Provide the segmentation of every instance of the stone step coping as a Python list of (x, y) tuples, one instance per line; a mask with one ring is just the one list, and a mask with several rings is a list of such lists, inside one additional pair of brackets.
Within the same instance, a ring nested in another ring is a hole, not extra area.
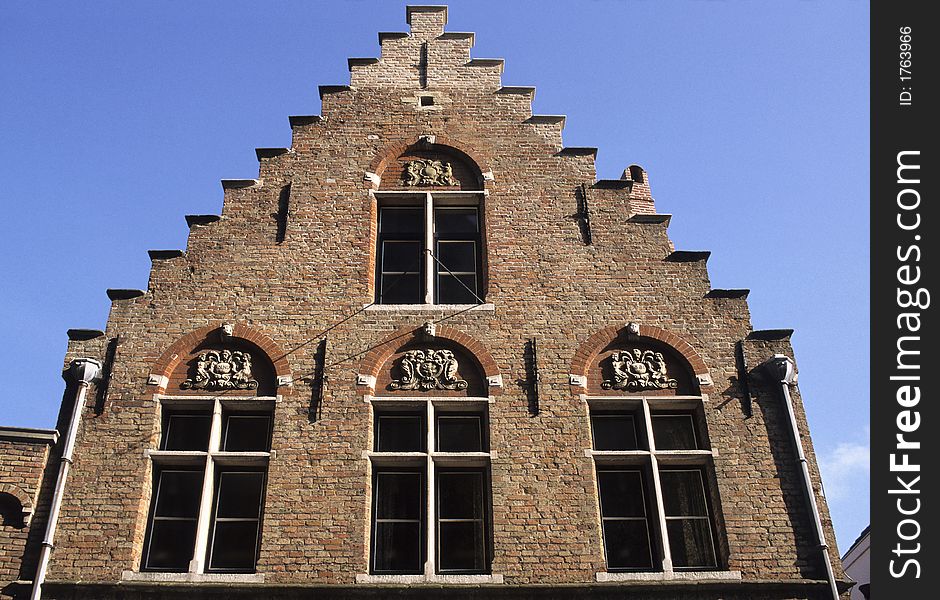
[(249, 188), (261, 183), (260, 179), (222, 179), (220, 182), (223, 190)]
[(377, 58), (373, 57), (351, 57), (347, 59), (348, 67), (351, 72), (355, 66), (366, 66), (376, 64), (381, 61)]
[(104, 336), (104, 332), (96, 329), (91, 329), (73, 328), (67, 330), (68, 339), (74, 341), (85, 341)]
[(666, 257), (666, 262), (677, 262), (681, 263), (707, 261), (711, 253), (710, 251), (694, 251), (676, 250)]
[(769, 341), (774, 341), (789, 340), (794, 332), (794, 329), (768, 329), (764, 330), (754, 330), (749, 333), (746, 339), (750, 340)]
[(663, 223), (667, 225), (671, 222), (672, 214), (636, 214), (628, 219), (628, 222), (647, 224), (658, 224)]
[(176, 249), (178, 250), (148, 250), (148, 254), (151, 260), (167, 260), (177, 258), (184, 256), (184, 251)]
[(564, 147), (555, 155), (560, 156), (596, 156), (598, 149), (597, 147)]
[(221, 215), (185, 215), (186, 222), (189, 227), (205, 225), (221, 220)]
[(741, 298), (746, 299), (750, 293), (750, 289), (713, 289), (708, 292), (705, 297), (712, 298), (725, 298), (734, 299)]
[(111, 301), (126, 300), (136, 298), (142, 296), (146, 293), (144, 290), (134, 289), (120, 289), (110, 288), (105, 291), (108, 297)]
[(347, 85), (319, 85), (318, 90), (320, 99), (322, 100), (324, 96), (329, 94), (340, 93), (352, 90), (351, 86)]
[(602, 179), (596, 181), (592, 187), (594, 189), (628, 190), (632, 188), (633, 182), (628, 180), (616, 179)]
[(290, 148), (265, 147), (255, 149), (256, 156), (258, 160), (273, 158), (291, 152)]
[(516, 95), (531, 95), (534, 100), (536, 89), (534, 86), (504, 86), (493, 92), (497, 94)]
[(566, 115), (532, 115), (523, 122), (534, 124), (561, 124), (563, 128), (566, 120)]
[(322, 122), (324, 120), (322, 116), (318, 115), (292, 115), (294, 116), (288, 116), (291, 128), (308, 125)]

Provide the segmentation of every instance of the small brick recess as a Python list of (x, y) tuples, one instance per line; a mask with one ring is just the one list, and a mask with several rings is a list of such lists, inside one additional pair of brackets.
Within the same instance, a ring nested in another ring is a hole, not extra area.
[[(502, 85), (502, 60), (471, 58), (474, 34), (446, 31), (447, 7), (413, 6), (406, 9), (410, 33), (380, 33), (380, 59), (351, 59), (349, 84), (321, 86), (322, 116), (292, 116), (290, 149), (260, 148), (257, 178), (225, 181), (221, 217), (192, 216), (186, 251), (154, 251), (148, 289), (111, 291), (111, 313), (104, 332), (71, 336), (65, 362), (84, 356), (102, 361), (104, 378), (89, 390), (45, 586), (47, 597), (91, 599), (196, 597), (335, 598), (396, 595), (518, 598), (553, 597), (738, 598), (830, 598), (778, 383), (761, 378), (760, 364), (775, 354), (793, 355), (788, 333), (753, 334), (745, 291), (711, 290), (704, 253), (677, 253), (667, 234), (669, 216), (657, 214), (648, 175), (640, 166), (626, 165), (621, 180), (596, 180), (595, 149), (563, 146), (564, 117), (531, 114), (534, 88)], [(371, 575), (373, 434), (376, 397), (468, 399), (485, 408), (488, 445), (488, 564), (482, 575), (383, 583)], [(257, 564), (250, 575), (211, 574), (147, 579), (142, 570), (151, 508), (165, 397), (236, 402), (263, 395), (274, 409)], [(710, 569), (669, 570), (660, 562), (638, 574), (608, 569), (591, 428), (592, 400), (638, 407), (641, 398), (693, 409), (711, 453), (703, 460), (715, 557)], [(424, 201), (430, 193), (434, 203), (472, 203), (480, 209), (479, 306), (426, 304), (376, 305), (380, 208)], [(0, 445), (0, 492), (34, 503), (36, 516), (29, 527), (1, 526), (0, 594), (27, 595), (55, 475), (57, 448), (2, 441)], [(844, 578), (798, 388), (791, 391), (836, 576)], [(424, 344), (433, 350), (420, 368), (456, 368), (446, 381), (465, 382), (447, 389), (408, 389), (403, 356)], [(668, 370), (674, 384), (617, 384), (610, 366), (619, 352), (649, 355), (640, 371)], [(537, 342), (537, 410), (533, 410), (533, 361), (526, 351)], [(70, 409), (66, 400), (57, 428), (64, 434)]]

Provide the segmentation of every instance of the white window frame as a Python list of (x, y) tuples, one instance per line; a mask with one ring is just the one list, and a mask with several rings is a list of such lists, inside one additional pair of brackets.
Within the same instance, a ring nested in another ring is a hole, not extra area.
[[(606, 545), (600, 508), (600, 492), (596, 479), (598, 469), (622, 467), (629, 469), (648, 468), (651, 474), (648, 489), (643, 489), (654, 513), (648, 517), (654, 566), (657, 555), (662, 557), (662, 569), (630, 571), (608, 571), (596, 573), (595, 577), (598, 582), (703, 579), (726, 581), (740, 581), (741, 572), (720, 570), (721, 561), (715, 507), (708, 502), (710, 528), (717, 566), (700, 570), (695, 568), (676, 570), (673, 565), (668, 533), (660, 474), (661, 470), (684, 470), (672, 468), (686, 466), (692, 469), (703, 471), (703, 483), (706, 502), (709, 496), (708, 472), (715, 453), (710, 449), (682, 450), (657, 450), (651, 416), (658, 412), (680, 411), (694, 413), (707, 407), (708, 396), (593, 396), (581, 395), (589, 425), (591, 446), (584, 451), (594, 464), (596, 504), (600, 531), (601, 550), (606, 560)], [(592, 417), (595, 411), (638, 413), (634, 418), (638, 445), (642, 445), (642, 435), (648, 443), (648, 449), (612, 451), (608, 450), (594, 450)], [(693, 430), (699, 447), (704, 443), (697, 427)], [(693, 415), (692, 420), (694, 427), (697, 421)]]
[[(477, 208), (480, 242), (475, 249), (479, 256), (476, 263), (480, 265), (480, 273), (474, 273), (477, 277), (477, 295), (482, 297), (482, 285), (485, 280), (484, 273), (485, 262), (483, 252), (485, 225), (483, 215), (484, 201), (489, 194), (488, 190), (468, 191), (382, 191), (370, 190), (370, 195), (376, 203), (376, 219), (380, 218), (380, 208), (400, 206), (423, 207), (425, 220), (422, 252), (424, 261), (424, 304), (376, 304), (376, 306), (395, 307), (467, 307), (480, 305), (480, 303), (466, 304), (439, 304), (435, 302), (437, 287), (437, 263), (432, 255), (435, 250), (434, 209), (450, 207), (457, 208)], [(381, 266), (378, 265), (380, 250), (377, 244), (374, 249), (377, 265), (376, 272), (372, 274), (376, 281), (376, 288), (381, 287)], [(378, 223), (376, 223), (376, 233), (378, 236)], [(455, 272), (454, 275), (465, 274)]]
[[(218, 467), (230, 468), (235, 467), (263, 468), (267, 471), (273, 452), (222, 452), (223, 410), (236, 412), (269, 412), (273, 428), (274, 407), (282, 397), (233, 397), (225, 398), (206, 396), (175, 396), (155, 395), (154, 399), (161, 405), (160, 415), (161, 421), (165, 410), (202, 410), (211, 409), (211, 420), (208, 449), (204, 451), (148, 450), (145, 455), (151, 460), (151, 473), (157, 468), (190, 467), (204, 465), (203, 486), (201, 492), (193, 556), (185, 573), (152, 571), (134, 572), (125, 572), (122, 578), (126, 580), (173, 580), (180, 575), (196, 576), (195, 579), (228, 578), (251, 580), (256, 578), (256, 573), (244, 573), (206, 572), (215, 496), (216, 472)], [(151, 505), (147, 523), (148, 533), (153, 510)], [(160, 438), (162, 442), (163, 432), (161, 426)], [(142, 557), (148, 553), (146, 548)]]
[[(439, 468), (478, 468), (483, 470), (485, 483), (491, 482), (491, 462), (496, 456), (496, 452), (489, 448), (489, 405), (493, 403), (493, 397), (375, 397), (366, 395), (365, 400), (371, 407), (371, 423), (376, 423), (376, 413), (400, 411), (413, 414), (423, 412), (426, 432), (425, 452), (374, 452), (374, 429), (370, 432), (368, 449), (362, 452), (368, 463), (368, 479), (372, 482), (374, 470), (392, 467), (417, 467), (425, 469), (425, 531), (425, 562), (422, 574), (357, 574), (356, 583), (376, 584), (403, 583), (410, 584), (423, 583), (473, 584), (504, 582), (501, 574), (438, 574), (437, 569), (437, 523), (436, 476)], [(466, 414), (474, 413), (482, 415), (482, 434), (486, 444), (484, 452), (439, 452), (435, 450), (437, 441), (436, 416), (450, 412)], [(367, 555), (370, 571), (373, 558), (373, 513), (371, 491), (368, 499)], [(487, 511), (486, 531), (488, 539), (485, 543), (490, 544), (492, 539), (492, 515)], [(484, 501), (489, 501), (490, 484), (484, 487)], [(487, 548), (487, 561), (491, 563), (492, 559)]]

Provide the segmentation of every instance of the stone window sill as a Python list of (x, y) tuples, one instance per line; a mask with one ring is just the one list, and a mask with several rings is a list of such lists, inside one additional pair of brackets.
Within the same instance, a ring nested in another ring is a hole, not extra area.
[(169, 582), (202, 583), (264, 583), (264, 574), (257, 573), (249, 574), (210, 573), (206, 574), (194, 573), (169, 573), (122, 571), (121, 580), (127, 582), (146, 582), (150, 583)]
[(674, 572), (598, 572), (595, 577), (597, 582), (656, 582), (660, 581), (673, 582), (737, 582), (741, 580), (742, 576), (740, 571), (676, 571)]
[(371, 311), (414, 312), (462, 311), (495, 311), (495, 306), (491, 303), (485, 303), (483, 304), (380, 304), (367, 305), (363, 307), (367, 312)]
[(498, 574), (479, 575), (383, 575), (360, 574), (356, 575), (356, 584), (390, 584), (409, 585), (426, 583), (431, 584), (477, 585), (482, 584), (503, 584), (503, 576)]

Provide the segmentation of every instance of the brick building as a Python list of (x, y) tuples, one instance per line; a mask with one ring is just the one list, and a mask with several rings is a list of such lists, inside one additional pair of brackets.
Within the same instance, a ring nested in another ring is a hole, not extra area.
[(666, 234), (670, 216), (657, 214), (646, 171), (631, 164), (619, 180), (596, 180), (593, 148), (563, 146), (564, 116), (531, 114), (534, 89), (501, 84), (502, 60), (470, 58), (474, 34), (445, 31), (446, 7), (409, 6), (410, 33), (380, 33), (381, 58), (349, 58), (350, 85), (321, 86), (322, 116), (291, 116), (291, 148), (260, 148), (258, 179), (225, 180), (222, 215), (190, 215), (187, 250), (155, 250), (148, 290), (109, 289), (113, 307), (105, 331), (71, 330), (66, 361), (67, 384), (57, 432), (0, 431), (3, 594), (27, 598), (40, 586), (45, 598), (266, 598), (424, 596), (723, 598), (831, 598), (845, 583), (794, 374), (788, 330), (752, 331), (745, 290), (710, 289), (705, 252), (676, 251)]

